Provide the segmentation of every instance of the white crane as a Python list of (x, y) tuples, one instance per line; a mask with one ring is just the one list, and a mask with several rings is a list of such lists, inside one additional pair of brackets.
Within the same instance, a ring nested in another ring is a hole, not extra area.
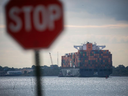
[(52, 56), (51, 58), (51, 53), (49, 53), (51, 61), (51, 65), (53, 65)]

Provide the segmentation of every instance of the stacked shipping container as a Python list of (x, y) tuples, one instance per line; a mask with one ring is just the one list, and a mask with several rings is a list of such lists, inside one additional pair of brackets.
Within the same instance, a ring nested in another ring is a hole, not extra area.
[(64, 56), (62, 56), (62, 67), (66, 68), (69, 67), (75, 67), (73, 66), (80, 68), (111, 68), (112, 66), (112, 54), (107, 50), (90, 50), (92, 51), (86, 50), (79, 50), (79, 51), (75, 53), (71, 53), (67, 54)]
[(73, 66), (78, 67), (79, 67), (80, 62), (79, 58), (79, 54), (77, 52), (75, 53), (71, 53), (67, 54), (64, 56), (62, 56), (62, 61), (61, 64), (62, 62), (62, 67), (75, 67)]

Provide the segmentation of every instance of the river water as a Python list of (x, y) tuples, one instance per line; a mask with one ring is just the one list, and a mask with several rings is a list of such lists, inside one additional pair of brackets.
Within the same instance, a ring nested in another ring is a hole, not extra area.
[[(42, 78), (42, 84), (43, 88), (42, 90), (44, 94), (43, 96), (128, 96), (128, 77), (122, 77), (110, 76), (108, 79), (104, 78), (92, 77), (88, 78), (70, 77), (57, 77), (47, 76)], [(36, 96), (35, 93), (36, 93), (35, 86), (36, 82), (35, 81), (35, 77), (0, 77), (0, 96)]]

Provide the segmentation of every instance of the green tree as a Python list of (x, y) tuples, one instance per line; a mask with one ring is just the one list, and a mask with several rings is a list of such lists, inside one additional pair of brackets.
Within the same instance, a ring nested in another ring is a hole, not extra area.
[(0, 67), (0, 71), (3, 71), (3, 67), (1, 65)]

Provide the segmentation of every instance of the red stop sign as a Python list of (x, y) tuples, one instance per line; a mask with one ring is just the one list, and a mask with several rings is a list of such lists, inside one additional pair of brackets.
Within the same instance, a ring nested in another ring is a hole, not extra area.
[(51, 44), (61, 32), (63, 29), (63, 7), (61, 2), (56, 0), (18, 0), (11, 0), (6, 4), (5, 8), (6, 18), (6, 27), (7, 33), (9, 33), (23, 48), (28, 49), (33, 49), (48, 48)]

